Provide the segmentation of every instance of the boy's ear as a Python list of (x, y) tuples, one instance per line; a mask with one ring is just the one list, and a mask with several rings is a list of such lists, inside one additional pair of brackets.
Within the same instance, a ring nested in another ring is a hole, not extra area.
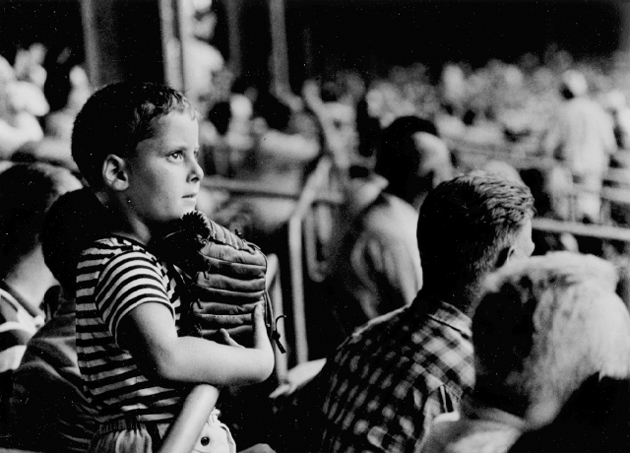
[(102, 173), (105, 185), (117, 191), (123, 191), (127, 189), (129, 184), (128, 181), (128, 176), (126, 170), (126, 163), (124, 159), (114, 154), (109, 154), (103, 162)]

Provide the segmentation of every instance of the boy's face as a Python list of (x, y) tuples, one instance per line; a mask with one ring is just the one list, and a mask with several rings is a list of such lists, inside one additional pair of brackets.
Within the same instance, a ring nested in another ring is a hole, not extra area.
[(139, 221), (149, 227), (178, 219), (195, 208), (203, 171), (197, 162), (197, 157), (199, 146), (198, 138), (199, 132), (197, 121), (187, 112), (172, 112), (154, 121), (153, 129), (155, 135), (138, 143), (134, 155), (127, 159), (129, 184), (126, 191), (127, 201)]

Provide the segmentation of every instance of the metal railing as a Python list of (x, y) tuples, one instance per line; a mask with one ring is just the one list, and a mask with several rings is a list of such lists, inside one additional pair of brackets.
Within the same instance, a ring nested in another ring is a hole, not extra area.
[[(316, 168), (308, 178), (296, 207), (288, 223), (288, 236), (292, 305), (293, 328), (295, 337), (295, 357), (298, 364), (308, 361), (309, 357), (305, 308), (304, 281), (304, 265), (303, 228), (306, 217), (311, 211), (314, 204), (321, 200), (322, 193), (328, 192), (330, 188), (330, 183), (333, 172), (333, 161), (324, 155), (320, 160)], [(336, 199), (332, 195), (329, 199)]]

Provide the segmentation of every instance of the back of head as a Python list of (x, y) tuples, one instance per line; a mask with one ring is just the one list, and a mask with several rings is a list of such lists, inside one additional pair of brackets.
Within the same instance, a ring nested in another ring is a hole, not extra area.
[(42, 163), (17, 163), (0, 174), (0, 277), (4, 278), (9, 270), (22, 258), (34, 250), (40, 244), (40, 236), (46, 212), (58, 197), (68, 191), (75, 190), (81, 187), (81, 183), (68, 169)]
[(498, 176), (481, 172), (473, 172), (441, 183), (428, 194), (422, 205), (418, 222), (417, 236), (423, 270), (424, 290), (449, 299), (460, 298), (462, 304), (469, 303), (468, 296), (474, 293), (480, 280), (499, 265), (504, 251), (511, 247), (525, 225), (533, 215), (533, 199), (529, 188), (521, 183)]
[(377, 156), (375, 171), (389, 179), (394, 179), (397, 175), (392, 167), (397, 164), (397, 158), (404, 157), (403, 151), (406, 144), (411, 144), (412, 136), (418, 132), (425, 132), (432, 135), (439, 136), (436, 126), (431, 121), (415, 116), (404, 116), (396, 119), (388, 126), (384, 130), (382, 135), (381, 148)]
[(76, 268), (81, 252), (95, 240), (106, 235), (111, 230), (111, 226), (106, 223), (110, 215), (88, 187), (62, 195), (53, 205), (46, 216), (43, 228), (42, 243), (45, 262), (55, 277), (67, 291), (71, 294), (75, 284)]
[(630, 314), (615, 293), (617, 273), (610, 263), (591, 255), (581, 255), (568, 252), (557, 252), (512, 263), (488, 277), (484, 287), (485, 292), (473, 316), (473, 342), (475, 350), (477, 379), (476, 391), (503, 409), (527, 418), (534, 426), (549, 422), (574, 391), (592, 374), (625, 379), (630, 376)]
[(122, 157), (128, 157), (134, 152), (139, 142), (152, 136), (154, 132), (153, 127), (156, 120), (172, 112), (190, 112), (192, 118), (196, 117), (196, 112), (186, 98), (176, 90), (159, 84), (132, 82), (121, 82), (108, 85), (95, 92), (87, 101), (75, 119), (72, 135), (72, 156), (82, 174), (92, 188), (99, 188), (103, 185), (101, 172), (104, 160), (110, 153)]

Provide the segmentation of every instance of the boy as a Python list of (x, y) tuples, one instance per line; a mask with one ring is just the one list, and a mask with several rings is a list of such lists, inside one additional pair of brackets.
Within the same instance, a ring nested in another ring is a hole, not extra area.
[(242, 348), (224, 332), (225, 345), (198, 338), (177, 336), (181, 290), (175, 286), (172, 268), (154, 255), (147, 247), (151, 240), (160, 236), (187, 212), (194, 210), (203, 172), (196, 159), (199, 147), (197, 113), (182, 94), (167, 87), (152, 84), (123, 82), (106, 86), (91, 97), (76, 118), (72, 138), (72, 155), (89, 186), (109, 213), (111, 235), (94, 243), (82, 254), (77, 267), (76, 293), (77, 311), (77, 345), (80, 367), (89, 396), (98, 409), (101, 425), (91, 444), (91, 451), (153, 451), (180, 410), (182, 401), (192, 384), (206, 383), (218, 386), (249, 384), (264, 381), (273, 370), (273, 352), (266, 333), (261, 307), (254, 309), (254, 348)]

